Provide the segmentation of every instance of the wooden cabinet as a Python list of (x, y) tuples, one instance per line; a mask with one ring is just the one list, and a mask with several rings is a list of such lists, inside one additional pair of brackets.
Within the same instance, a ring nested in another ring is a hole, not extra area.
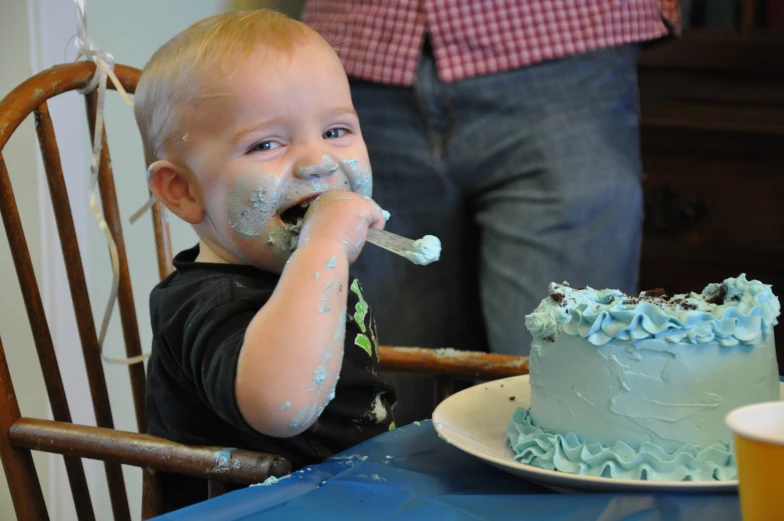
[[(663, 287), (673, 294), (702, 289), (706, 284), (743, 273), (772, 285), (775, 293), (784, 301), (784, 128), (784, 32), (760, 29), (766, 19), (750, 15), (761, 10), (759, 2), (740, 2), (738, 30), (685, 29), (682, 38), (650, 48), (643, 53), (639, 68), (646, 217), (641, 266), (641, 288)], [(777, 326), (779, 368), (784, 372), (784, 326)]]

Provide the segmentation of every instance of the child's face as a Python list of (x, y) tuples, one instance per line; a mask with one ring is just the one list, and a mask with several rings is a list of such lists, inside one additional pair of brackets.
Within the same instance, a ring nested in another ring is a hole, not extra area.
[(274, 49), (258, 48), (232, 73), (209, 80), (202, 97), (192, 103), (183, 119), (186, 123), (180, 156), (197, 181), (205, 218), (196, 228), (201, 237), (230, 262), (249, 263), (269, 270), (280, 271), (293, 250), (296, 239), (297, 220), (303, 216), (308, 201), (328, 190), (350, 190), (369, 197), (373, 188), (367, 151), (353, 107), (347, 78), (334, 50), (312, 35), (309, 41), (297, 45), (290, 56)]

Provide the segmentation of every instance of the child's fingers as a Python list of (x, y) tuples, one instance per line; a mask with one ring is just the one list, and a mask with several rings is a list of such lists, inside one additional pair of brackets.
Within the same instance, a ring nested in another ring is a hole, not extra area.
[(378, 205), (373, 211), (372, 217), (368, 228), (373, 228), (383, 230), (386, 223), (386, 219), (382, 209)]

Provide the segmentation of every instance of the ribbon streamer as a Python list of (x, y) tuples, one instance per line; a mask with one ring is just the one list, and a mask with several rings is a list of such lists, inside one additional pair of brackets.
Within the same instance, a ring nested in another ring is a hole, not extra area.
[(141, 207), (129, 218), (129, 221), (132, 225), (136, 221), (157, 202), (157, 198), (155, 195), (151, 195), (145, 204)]
[(115, 88), (127, 105), (133, 108), (133, 103), (114, 72), (114, 59), (112, 55), (99, 49), (87, 36), (84, 0), (74, 0), (77, 13), (77, 34), (75, 38), (75, 44), (78, 52), (75, 61), (82, 57), (95, 63), (96, 71), (90, 82), (80, 93), (87, 94), (97, 89), (97, 102), (93, 141), (89, 201), (91, 209), (108, 245), (112, 267), (112, 283), (109, 298), (105, 308), (98, 339), (101, 358), (108, 363), (130, 365), (142, 362), (149, 357), (148, 353), (129, 358), (121, 359), (109, 358), (103, 354), (103, 347), (111, 316), (118, 293), (119, 281), (119, 253), (111, 232), (98, 203), (97, 187), (103, 141), (105, 97), (107, 82), (110, 78)]

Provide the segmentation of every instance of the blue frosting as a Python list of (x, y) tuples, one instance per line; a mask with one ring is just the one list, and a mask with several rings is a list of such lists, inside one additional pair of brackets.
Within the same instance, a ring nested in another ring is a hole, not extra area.
[(693, 445), (684, 445), (672, 453), (666, 452), (656, 444), (645, 442), (637, 450), (622, 442), (616, 442), (610, 447), (597, 443), (586, 445), (576, 433), (562, 435), (546, 432), (534, 424), (528, 409), (518, 408), (507, 426), (507, 443), (515, 453), (515, 461), (545, 469), (587, 476), (640, 480), (693, 481), (731, 480), (737, 478), (737, 469), (732, 447), (724, 443), (715, 443), (706, 447), (697, 447)]
[(421, 238), (413, 241), (413, 249), (405, 251), (403, 255), (414, 264), (421, 265), (426, 265), (439, 260), (441, 251), (441, 242), (437, 237), (430, 235), (426, 235)]
[(694, 293), (678, 295), (665, 299), (641, 293), (639, 297), (631, 297), (618, 290), (573, 289), (566, 284), (550, 284), (549, 293), (562, 295), (554, 300), (551, 296), (544, 299), (532, 313), (526, 316), (526, 326), (534, 337), (543, 338), (554, 337), (560, 329), (566, 334), (583, 337), (592, 344), (600, 346), (614, 339), (632, 341), (654, 338), (673, 343), (701, 344), (716, 341), (722, 346), (753, 345), (771, 333), (780, 313), (780, 305), (770, 286), (755, 280), (748, 281), (743, 273), (737, 278), (730, 278), (719, 284), (710, 284), (699, 294)]

